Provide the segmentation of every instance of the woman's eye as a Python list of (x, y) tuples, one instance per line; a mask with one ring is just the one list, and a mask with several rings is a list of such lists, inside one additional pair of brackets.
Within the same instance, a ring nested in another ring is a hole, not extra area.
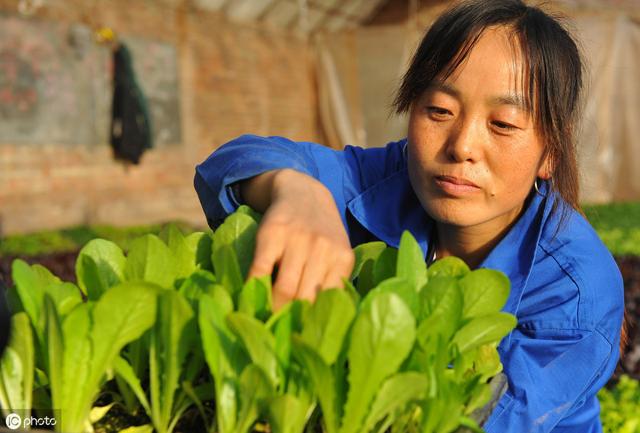
[(504, 122), (498, 121), (493, 121), (492, 124), (497, 128), (502, 131), (511, 131), (517, 129), (519, 129), (515, 126)]
[(430, 115), (435, 118), (439, 120), (447, 118), (447, 117), (452, 115), (451, 111), (441, 107), (431, 106), (429, 106), (425, 108), (429, 114)]

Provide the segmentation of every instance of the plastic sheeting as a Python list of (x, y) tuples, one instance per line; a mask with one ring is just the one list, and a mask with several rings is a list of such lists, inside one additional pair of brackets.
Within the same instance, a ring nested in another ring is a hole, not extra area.
[(604, 202), (640, 199), (640, 82), (640, 25), (623, 15), (613, 16), (592, 16), (576, 17), (574, 21), (588, 65), (588, 76), (583, 120), (578, 145), (581, 174), (582, 200), (586, 202)]
[(358, 90), (358, 82), (359, 78), (355, 72), (355, 65), (353, 56), (354, 48), (349, 34), (319, 34), (314, 37), (316, 52), (318, 99), (320, 121), (326, 142), (323, 144), (336, 149), (341, 149), (347, 144), (364, 146), (365, 142), (365, 135), (362, 120), (360, 96)]

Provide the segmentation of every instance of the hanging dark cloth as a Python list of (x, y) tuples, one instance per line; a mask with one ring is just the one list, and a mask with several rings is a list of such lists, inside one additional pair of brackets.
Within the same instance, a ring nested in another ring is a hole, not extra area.
[(133, 63), (130, 51), (124, 44), (120, 43), (114, 53), (114, 86), (111, 133), (111, 143), (116, 159), (138, 164), (144, 151), (152, 147), (151, 124), (147, 101), (140, 87), (137, 82), (133, 68)]

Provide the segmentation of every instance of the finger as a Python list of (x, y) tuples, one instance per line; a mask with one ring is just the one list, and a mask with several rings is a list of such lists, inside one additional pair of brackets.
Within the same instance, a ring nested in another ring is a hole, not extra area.
[(291, 300), (295, 298), (298, 290), (298, 286), (306, 258), (304, 242), (300, 241), (294, 242), (287, 244), (281, 261), (279, 265), (278, 275), (275, 281), (273, 295), (274, 307), (276, 310)]
[(328, 271), (324, 279), (322, 286), (323, 289), (336, 288), (344, 288), (344, 284), (343, 279), (348, 279), (352, 272), (355, 260), (351, 251), (349, 251), (340, 255), (333, 265), (329, 267)]
[(248, 279), (252, 277), (260, 277), (272, 274), (275, 265), (282, 257), (286, 240), (284, 236), (275, 235), (268, 231), (261, 230), (257, 233), (256, 240), (256, 245), (253, 260), (248, 273)]
[(314, 260), (307, 260), (304, 266), (297, 295), (301, 299), (305, 299), (313, 302), (317, 294), (321, 289), (324, 278), (327, 273), (327, 255), (328, 249), (327, 245), (321, 244), (315, 248), (310, 256)]

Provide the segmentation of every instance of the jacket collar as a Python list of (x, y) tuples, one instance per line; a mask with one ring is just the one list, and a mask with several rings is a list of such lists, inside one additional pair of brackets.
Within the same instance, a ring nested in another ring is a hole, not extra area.
[(361, 225), (376, 237), (390, 246), (398, 248), (402, 233), (407, 230), (414, 236), (421, 248), (424, 258), (428, 249), (430, 236), (433, 225), (433, 221), (423, 209), (411, 186), (406, 167), (370, 187), (350, 201), (347, 206), (351, 213)]
[[(393, 247), (398, 248), (403, 231), (408, 230), (416, 239), (425, 257), (427, 252), (434, 222), (424, 210), (414, 192), (409, 180), (407, 169), (404, 168), (370, 187), (348, 203), (348, 209), (358, 222), (378, 239)], [(524, 213), (505, 236), (483, 261), (480, 267), (499, 270), (507, 275), (511, 282), (511, 292), (503, 311), (515, 314), (536, 258), (536, 253), (543, 227), (548, 218), (554, 200), (548, 199), (546, 195), (551, 194), (547, 182), (541, 182), (539, 194), (534, 192)]]

